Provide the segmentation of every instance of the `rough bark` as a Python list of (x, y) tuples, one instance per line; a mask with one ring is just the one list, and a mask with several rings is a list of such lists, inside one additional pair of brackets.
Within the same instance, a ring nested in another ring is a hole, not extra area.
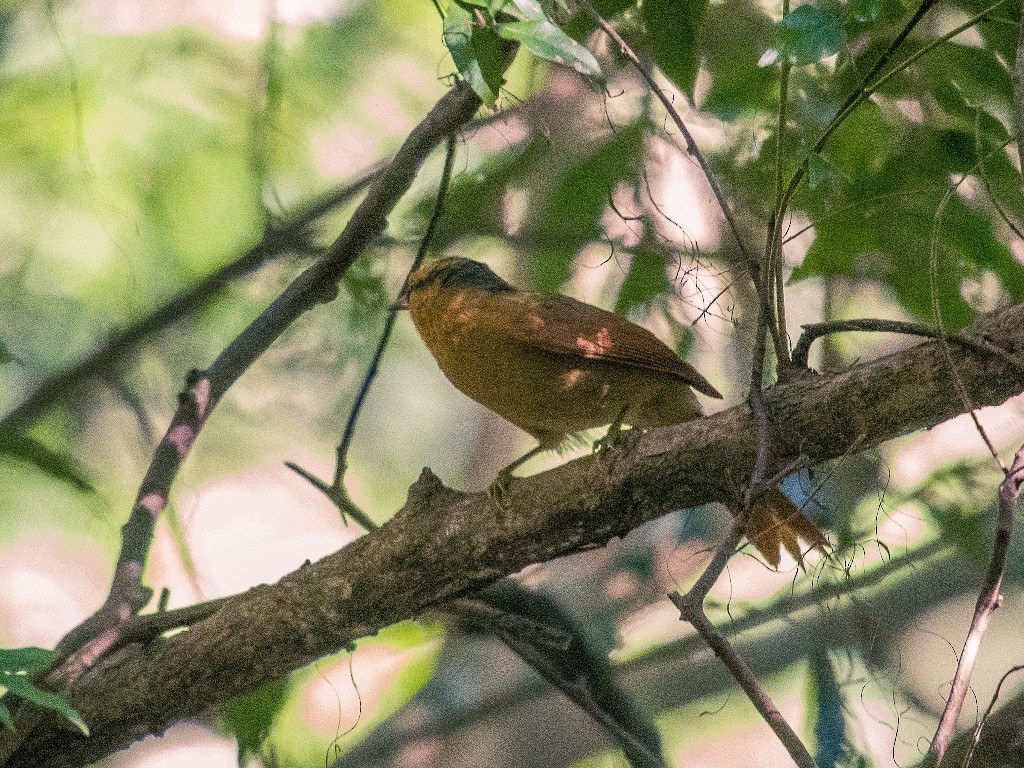
[[(414, 617), (425, 609), (472, 592), (530, 564), (599, 546), (668, 511), (737, 496), (754, 460), (753, 423), (748, 406), (740, 405), (708, 418), (647, 433), (608, 459), (587, 457), (529, 479), (514, 481), (502, 510), (484, 494), (467, 494), (443, 487), (427, 470), (411, 488), (407, 503), (387, 525), (314, 564), (307, 565), (273, 585), (261, 585), (229, 601), (217, 613), (183, 633), (121, 650), (79, 681), (68, 697), (93, 730), (89, 740), (76, 735), (55, 718), (42, 722), (8, 764), (20, 766), (81, 766), (184, 718), (200, 714), (397, 621)], [(964, 411), (937, 340), (825, 377), (809, 375), (768, 390), (765, 401), (772, 419), (769, 475), (801, 454), (814, 465), (945, 420)], [(954, 354), (964, 386), (977, 407), (997, 404), (1024, 390), (1023, 370), (999, 356), (963, 346)], [(1020, 360), (1024, 355), (1024, 307), (1022, 303), (983, 320), (973, 330), (973, 337), (998, 346)]]

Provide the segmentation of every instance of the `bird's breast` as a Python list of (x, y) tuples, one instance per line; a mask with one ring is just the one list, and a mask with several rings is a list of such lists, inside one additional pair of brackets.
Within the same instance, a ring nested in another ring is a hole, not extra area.
[[(544, 325), (530, 322), (535, 313), (523, 312), (523, 302), (511, 300), (510, 294), (471, 290), (445, 291), (430, 287), (414, 293), (409, 302), (413, 322), (447, 378), (465, 394), (512, 422), (547, 446), (557, 445), (567, 434), (613, 422), (628, 407), (627, 422), (637, 426), (650, 426), (687, 420), (700, 412), (690, 388), (670, 375), (592, 357), (582, 348), (572, 354), (552, 352), (537, 335), (546, 332)], [(600, 337), (590, 343), (601, 344)]]

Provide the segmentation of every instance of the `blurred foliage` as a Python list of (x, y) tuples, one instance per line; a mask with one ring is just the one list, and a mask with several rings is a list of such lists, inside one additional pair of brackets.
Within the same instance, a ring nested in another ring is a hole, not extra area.
[[(752, 300), (746, 267), (675, 127), (618, 50), (573, 3), (467, 0), (446, 3), (351, 2), (320, 18), (266, 20), (255, 9), (249, 22), (186, 11), (134, 15), (130, 3), (66, 2), (0, 4), (0, 408), (9, 412), (40, 384), (261, 241), (266, 226), (390, 153), (459, 72), (489, 104), (462, 141), (454, 178), (431, 250), (488, 259), (517, 284), (587, 294), (659, 331), (736, 401), (745, 394)], [(902, 0), (821, 0), (789, 9), (737, 0), (594, 1), (665, 85), (716, 171), (748, 245), (758, 249), (780, 185), (805, 164), (809, 175), (796, 189), (785, 231), (807, 233), (786, 245), (787, 277), (800, 312), (815, 312), (830, 285), (848, 286), (829, 316), (850, 315), (881, 296), (888, 314), (961, 328), (984, 312), (1024, 298), (1019, 237), (1024, 221), (1024, 195), (1015, 153), (1012, 81), (1020, 3), (1009, 0), (948, 41), (932, 43), (993, 4), (976, 0), (944, 2), (899, 47), (878, 90), (847, 117), (818, 152), (815, 143), (914, 13)], [(52, 529), (113, 556), (121, 523), (187, 370), (206, 366), (340, 230), (352, 205), (312, 221), (307, 238), (111, 363), (105, 377), (71, 385), (26, 434), (0, 433), (0, 545), (10, 547)], [(439, 167), (431, 163), (389, 222), (388, 235), (344, 276), (338, 301), (304, 316), (234, 388), (204, 433), (177, 489), (196, 492), (235, 473), (302, 455), (329, 458), (377, 333), (433, 206)], [(455, 400), (410, 332), (400, 328), (353, 450), (352, 492), (382, 520), (395, 510), (420, 467), (429, 463), (454, 485), (490, 482), (497, 461), (494, 434), (471, 404)], [(790, 481), (785, 490), (831, 528), (843, 563), (890, 548), (877, 532), (889, 509), (911, 504), (975, 568), (987, 562), (996, 475), (971, 462), (933, 469), (918, 486), (888, 487), (888, 454), (872, 452)], [(673, 556), (720, 534), (722, 520), (710, 511), (696, 522), (675, 517), (638, 532), (593, 573), (552, 564), (544, 595), (579, 623), (602, 653), (617, 644), (623, 624), (662, 598), (665, 580), (690, 577)], [(223, 721), (244, 755), (267, 755), (263, 741), (285, 743), (310, 674), (234, 702)], [(810, 658), (808, 705), (824, 764), (860, 764), (829, 648)], [(387, 641), (400, 650), (424, 648), (352, 738), (338, 742), (349, 749), (426, 687), (437, 660), (436, 635), (406, 628)], [(440, 720), (488, 703), (451, 694), (430, 711)], [(457, 654), (445, 652), (436, 678), (469, 688)], [(871, 339), (850, 343), (842, 365), (889, 348)], [(503, 39), (523, 44), (515, 64), (502, 75), (497, 48)], [(781, 62), (790, 67), (784, 135), (778, 125)], [(650, 656), (668, 640), (638, 642)]]
[(289, 692), (289, 680), (275, 680), (248, 694), (235, 698), (224, 707), (224, 720), (227, 731), (236, 737), (238, 744), (238, 766), (245, 766), (251, 757), (258, 755), (285, 703)]
[(71, 723), (84, 735), (89, 736), (89, 728), (78, 713), (73, 709), (65, 698), (35, 686), (32, 682), (32, 676), (47, 669), (53, 661), (55, 653), (45, 649), (34, 647), (25, 647), (12, 649), (0, 648), (0, 724), (14, 731), (15, 726), (9, 705), (17, 698), (42, 708), (55, 711)]

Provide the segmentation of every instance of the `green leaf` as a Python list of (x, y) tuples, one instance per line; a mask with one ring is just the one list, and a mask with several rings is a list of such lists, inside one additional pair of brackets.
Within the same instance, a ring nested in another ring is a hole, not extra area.
[(711, 85), (700, 107), (727, 122), (733, 122), (744, 116), (777, 110), (778, 85), (776, 73), (770, 69), (756, 67), (758, 58), (774, 39), (775, 23), (758, 5), (742, 0), (726, 0), (709, 5), (706, 19), (700, 30), (704, 64), (711, 76)]
[(844, 41), (844, 32), (841, 19), (831, 10), (808, 5), (801, 5), (785, 16), (776, 30), (776, 44), (780, 53), (789, 58), (792, 63), (799, 66), (817, 62), (839, 51)]
[(492, 27), (485, 27), (476, 29), (471, 38), (471, 42), (479, 67), (481, 75), (490, 93), (498, 94), (504, 81), (500, 45), (500, 40)]
[(603, 74), (597, 61), (589, 50), (563, 32), (552, 20), (545, 18), (523, 21), (502, 23), (495, 27), (497, 33), (501, 38), (519, 42), (537, 57), (572, 68), (580, 74), (603, 81)]
[(881, 14), (882, 6), (881, 0), (850, 0), (847, 11), (853, 19), (859, 22), (873, 22), (877, 20)]
[(0, 673), (9, 674), (24, 674), (33, 675), (45, 670), (49, 667), (56, 655), (54, 651), (36, 647), (24, 647), (13, 649), (0, 649)]
[(0, 435), (0, 456), (6, 456), (30, 464), (56, 480), (70, 484), (78, 490), (90, 493), (94, 493), (94, 488), (72, 459), (54, 451), (33, 438), (20, 434)]
[(237, 697), (227, 704), (224, 711), (224, 719), (229, 732), (236, 736), (238, 744), (238, 761), (240, 766), (245, 765), (249, 758), (258, 753), (283, 706), (287, 699), (290, 687), (288, 679), (271, 682), (248, 694)]
[[(444, 24), (444, 40), (458, 71), (487, 107), (495, 106), (502, 77), (500, 64), (490, 57), (491, 46), (483, 33), (494, 34), (490, 29), (481, 29), (473, 24), (473, 18), (471, 13), (458, 4), (450, 4)], [(483, 60), (479, 56), (479, 51), (484, 54)]]
[[(575, 13), (562, 26), (563, 30), (576, 40), (585, 40), (597, 27), (597, 23), (586, 13)], [(637, 0), (592, 0), (591, 4), (603, 19), (610, 21), (621, 15), (623, 11), (636, 5)], [(627, 30), (620, 29), (620, 34)]]
[(547, 20), (547, 16), (540, 3), (536, 0), (512, 0), (514, 5), (518, 8), (524, 20)]
[(1024, 294), (1022, 272), (987, 211), (955, 194), (947, 197), (951, 177), (971, 170), (976, 164), (975, 136), (966, 132), (938, 131), (929, 125), (902, 127), (898, 134), (877, 105), (867, 103), (853, 113), (828, 146), (825, 156), (838, 171), (831, 181), (843, 193), (828, 202), (828, 196), (801, 193), (797, 204), (805, 205), (815, 224), (815, 238), (802, 264), (792, 274), (793, 281), (814, 275), (844, 275), (878, 281), (893, 292), (905, 309), (921, 320), (932, 320), (932, 289), (930, 279), (933, 237), (937, 262), (937, 297), (942, 317), (950, 328), (963, 328), (972, 322), (974, 309), (963, 291), (964, 281), (975, 280), (989, 272), (998, 277), (1012, 295)]
[(671, 289), (666, 272), (665, 254), (656, 252), (643, 248), (634, 249), (632, 264), (619, 292), (614, 310), (617, 314), (626, 315), (635, 307), (649, 304), (654, 297)]
[[(12, 731), (15, 730), (12, 716), (10, 710), (0, 700), (0, 723)], [(3, 695), (4, 691), (0, 690), (0, 697)], [(4, 687), (0, 685), (1, 690)]]
[(821, 155), (817, 153), (812, 153), (808, 159), (808, 163), (807, 178), (810, 189), (814, 190), (818, 188), (832, 176), (832, 171), (829, 165)]
[(644, 0), (641, 10), (657, 64), (669, 79), (692, 99), (694, 84), (698, 69), (697, 34), (707, 12), (708, 0)]
[[(9, 693), (38, 706), (56, 711), (77, 727), (84, 735), (89, 736), (89, 730), (85, 722), (63, 697), (36, 687), (31, 680), (32, 676), (48, 668), (55, 655), (53, 651), (35, 647), (13, 649), (0, 649), (0, 686)], [(0, 722), (13, 730), (13, 725), (8, 707), (1, 705)]]
[(0, 365), (10, 362), (20, 362), (19, 358), (12, 352), (6, 344), (0, 341)]

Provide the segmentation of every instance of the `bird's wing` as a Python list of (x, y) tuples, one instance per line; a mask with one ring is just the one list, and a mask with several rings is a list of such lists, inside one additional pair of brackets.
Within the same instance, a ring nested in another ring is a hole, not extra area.
[(502, 296), (509, 314), (497, 321), (503, 324), (502, 330), (520, 342), (558, 354), (579, 356), (586, 359), (618, 362), (675, 376), (709, 397), (721, 398), (721, 394), (700, 374), (649, 331), (615, 314), (568, 297), (523, 291), (511, 296)]

